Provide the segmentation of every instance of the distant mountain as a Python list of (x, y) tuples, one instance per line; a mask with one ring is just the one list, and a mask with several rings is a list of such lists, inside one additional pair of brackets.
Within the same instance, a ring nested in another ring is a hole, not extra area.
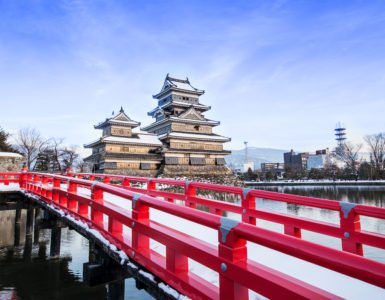
[[(261, 163), (268, 162), (283, 162), (283, 152), (289, 152), (289, 150), (285, 150), (277, 149), (266, 148), (248, 147), (248, 159), (254, 162), (255, 169), (260, 169)], [(234, 168), (242, 168), (245, 161), (245, 150), (244, 149), (240, 150), (231, 150), (232, 154), (225, 157), (228, 167), (231, 163)]]

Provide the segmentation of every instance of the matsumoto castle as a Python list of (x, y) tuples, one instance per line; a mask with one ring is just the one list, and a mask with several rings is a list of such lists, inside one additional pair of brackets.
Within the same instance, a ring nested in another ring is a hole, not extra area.
[(141, 123), (133, 120), (121, 109), (119, 113), (94, 126), (94, 129), (102, 129), (102, 137), (95, 141), (86, 145), (85, 148), (92, 148), (92, 155), (85, 159), (92, 167), (92, 172), (122, 174), (134, 176), (155, 177), (162, 174), (168, 176), (210, 175), (229, 174), (229, 170), (225, 165), (225, 155), (232, 153), (223, 149), (223, 144), (231, 139), (213, 133), (213, 127), (218, 126), (220, 122), (207, 119), (202, 114), (212, 108), (199, 102), (199, 98), (205, 92), (192, 86), (188, 79), (184, 80), (171, 78), (168, 74), (160, 91), (152, 97), (158, 101), (158, 106), (148, 113), (155, 121), (150, 124), (140, 128)]

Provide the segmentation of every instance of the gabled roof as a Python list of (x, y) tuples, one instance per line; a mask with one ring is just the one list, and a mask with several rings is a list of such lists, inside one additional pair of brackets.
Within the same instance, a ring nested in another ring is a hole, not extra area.
[(91, 148), (99, 144), (105, 143), (126, 144), (132, 144), (132, 145), (136, 144), (154, 146), (161, 146), (162, 144), (159, 140), (157, 135), (135, 129), (134, 131), (133, 129), (133, 135), (129, 137), (109, 136), (102, 137), (88, 144), (83, 145), (86, 148)]
[(198, 110), (205, 111), (210, 110), (211, 108), (211, 106), (209, 106), (201, 104), (190, 103), (175, 101), (171, 101), (159, 106), (155, 107), (155, 108), (146, 114), (149, 116), (155, 116), (156, 113), (165, 109), (169, 107), (180, 107), (184, 108), (187, 107), (191, 107), (191, 106)]
[(187, 76), (185, 80), (170, 77), (168, 73), (163, 84), (161, 91), (157, 94), (152, 96), (154, 97), (153, 98), (157, 99), (170, 90), (179, 91), (185, 92), (197, 95), (201, 95), (204, 94), (204, 90), (201, 90), (196, 88), (191, 85)]
[(109, 118), (106, 118), (106, 120), (94, 126), (95, 129), (102, 129), (105, 127), (110, 124), (120, 125), (121, 126), (134, 127), (140, 126), (141, 123), (130, 119), (124, 111), (122, 107), (121, 108), (119, 112), (119, 113)]
[(178, 117), (182, 119), (188, 119), (203, 120), (201, 121), (207, 120), (199, 114), (194, 108), (195, 107), (191, 107), (188, 109), (180, 115)]

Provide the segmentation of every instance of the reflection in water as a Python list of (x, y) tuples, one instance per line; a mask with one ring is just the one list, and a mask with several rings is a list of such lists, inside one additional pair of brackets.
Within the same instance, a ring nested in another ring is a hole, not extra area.
[[(62, 228), (61, 245), (60, 255), (58, 259), (53, 259), (49, 256), (50, 248), (51, 229), (38, 229), (33, 220), (40, 215), (35, 213), (35, 217), (29, 212), (28, 222), (32, 221), (32, 228), (27, 227), (27, 210), (18, 211), (10, 210), (8, 211), (0, 211), (0, 299), (107, 299), (107, 289), (105, 285), (89, 287), (83, 283), (82, 276), (83, 263), (87, 262), (89, 257), (89, 245), (87, 240), (73, 230)], [(125, 299), (153, 299), (145, 291), (136, 290), (134, 279), (125, 279)]]
[(385, 207), (385, 186), (313, 186), (281, 186), (277, 187), (269, 186), (259, 186), (255, 188), (257, 189), (299, 195), (333, 200), (342, 201), (379, 207)]

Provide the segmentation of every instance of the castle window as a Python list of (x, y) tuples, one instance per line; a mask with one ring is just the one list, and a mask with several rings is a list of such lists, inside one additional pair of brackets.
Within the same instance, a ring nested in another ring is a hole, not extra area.
[(199, 131), (199, 126), (197, 124), (195, 127), (194, 125), (194, 129), (197, 131)]

